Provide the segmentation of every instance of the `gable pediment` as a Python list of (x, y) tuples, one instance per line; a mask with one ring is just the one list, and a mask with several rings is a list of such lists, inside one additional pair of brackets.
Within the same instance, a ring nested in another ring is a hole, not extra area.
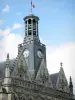
[(37, 82), (38, 83), (46, 85), (44, 86), (48, 86), (52, 87), (52, 84), (49, 73), (48, 74), (48, 70), (45, 63), (44, 59), (43, 58), (38, 71), (35, 79)]
[(61, 66), (59, 73), (56, 84), (56, 88), (59, 90), (61, 90), (65, 92), (69, 92), (69, 88), (68, 84), (64, 71), (62, 67)]
[(14, 78), (19, 78), (23, 80), (31, 80), (29, 71), (28, 70), (28, 69), (25, 59), (23, 55), (19, 56), (21, 57), (17, 57), (16, 61), (15, 59), (13, 74), (12, 72), (13, 75), (12, 76), (16, 77)]

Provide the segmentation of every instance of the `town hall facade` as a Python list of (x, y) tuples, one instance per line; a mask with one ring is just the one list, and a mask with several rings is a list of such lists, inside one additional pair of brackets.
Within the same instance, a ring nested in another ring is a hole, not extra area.
[[(12, 60), (10, 60), (9, 52), (7, 55), (6, 61), (0, 63), (0, 100), (75, 100), (74, 98), (73, 91), (73, 86), (71, 76), (70, 79), (69, 84), (68, 84), (63, 68), (61, 63), (60, 70), (58, 73), (55, 73), (50, 75), (47, 68), (46, 63), (46, 47), (45, 45), (41, 43), (38, 32), (38, 25), (39, 17), (31, 13), (31, 14), (27, 15), (29, 16), (24, 17), (25, 29), (25, 36), (23, 42), (23, 43), (18, 45), (18, 53), (16, 58)], [(12, 49), (14, 49), (13, 47)]]

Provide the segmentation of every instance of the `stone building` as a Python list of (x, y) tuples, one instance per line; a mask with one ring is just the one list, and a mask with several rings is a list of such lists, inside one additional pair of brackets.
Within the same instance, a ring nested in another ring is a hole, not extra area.
[(34, 15), (35, 14), (29, 14), (28, 16), (24, 17), (25, 29), (25, 36), (23, 42), (23, 43), (18, 45), (18, 53), (16, 58), (12, 60), (10, 60), (9, 54), (7, 54), (7, 58), (5, 62), (1, 62), (0, 65), (0, 100), (75, 100), (74, 98), (73, 91), (73, 86), (71, 77), (70, 76), (70, 81), (68, 85), (68, 83), (61, 63), (60, 71), (58, 73), (52, 74), (50, 75), (47, 68), (46, 63), (46, 46), (40, 42), (38, 31), (38, 25), (39, 17)]

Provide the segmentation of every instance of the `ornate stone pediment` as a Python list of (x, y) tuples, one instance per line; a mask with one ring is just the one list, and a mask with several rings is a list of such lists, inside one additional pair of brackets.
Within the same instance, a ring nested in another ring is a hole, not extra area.
[(13, 73), (12, 73), (15, 78), (20, 78), (22, 80), (31, 80), (30, 76), (26, 62), (24, 57), (23, 56), (22, 54), (19, 58), (18, 56), (17, 59), (16, 58), (15, 63)]
[(39, 83), (44, 84), (46, 86), (52, 87), (52, 83), (47, 69), (46, 65), (44, 61), (44, 59), (43, 59), (40, 65), (40, 67), (37, 73), (36, 78), (35, 80)]
[(70, 93), (69, 92), (69, 88), (68, 84), (64, 71), (62, 67), (61, 66), (58, 77), (56, 84), (56, 88), (59, 90), (63, 90), (62, 91)]

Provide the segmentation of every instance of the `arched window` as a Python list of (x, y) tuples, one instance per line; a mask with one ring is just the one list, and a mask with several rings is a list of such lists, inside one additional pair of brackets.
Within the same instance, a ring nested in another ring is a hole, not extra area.
[(36, 21), (37, 20), (33, 19), (33, 35), (36, 35)]
[(31, 19), (29, 19), (28, 22), (28, 24), (31, 24)]
[(34, 20), (33, 18), (33, 24), (37, 23), (36, 22), (35, 18)]

